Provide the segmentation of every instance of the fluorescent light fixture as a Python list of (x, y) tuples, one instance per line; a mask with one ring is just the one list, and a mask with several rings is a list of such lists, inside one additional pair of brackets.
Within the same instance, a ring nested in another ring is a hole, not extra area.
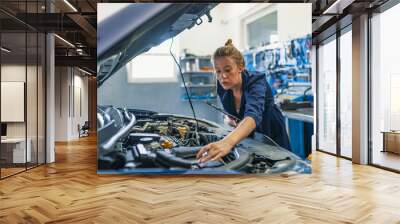
[(69, 0), (64, 0), (64, 1), (73, 11), (78, 12), (78, 10), (69, 2), (67, 1)]
[(322, 14), (342, 14), (344, 9), (354, 2), (356, 0), (337, 0), (325, 10), (324, 11)]
[(54, 34), (56, 37), (68, 45), (74, 48), (75, 48), (75, 45), (74, 45), (65, 39), (60, 36), (56, 34)]
[(6, 48), (2, 47), (1, 46), (1, 51), (3, 51), (7, 53), (10, 53), (12, 51)]
[(78, 67), (78, 71), (79, 70), (84, 73), (89, 75), (89, 76), (93, 75), (87, 71), (82, 69)]

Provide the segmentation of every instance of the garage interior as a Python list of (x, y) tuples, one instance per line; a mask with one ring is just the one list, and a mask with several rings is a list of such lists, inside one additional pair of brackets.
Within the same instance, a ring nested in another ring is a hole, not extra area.
[[(400, 47), (396, 42), (400, 37), (394, 28), (400, 19), (400, 4), (393, 0), (364, 1), (350, 0), (289, 1), (293, 3), (310, 3), (312, 13), (309, 17), (312, 43), (310, 54), (310, 63), (303, 81), (306, 86), (295, 90), (308, 91), (308, 98), (300, 105), (292, 101), (284, 112), (290, 139), (297, 155), (312, 162), (312, 174), (263, 176), (192, 176), (97, 175), (96, 104), (111, 105), (192, 116), (179, 75), (172, 73), (165, 77), (148, 74), (133, 60), (98, 88), (97, 45), (98, 3), (131, 2), (127, 1), (71, 0), (5, 0), (0, 3), (1, 128), (2, 140), (0, 152), (0, 223), (77, 223), (84, 222), (107, 223), (115, 222), (140, 223), (207, 223), (211, 222), (244, 223), (399, 223), (400, 202), (394, 199), (399, 197), (400, 148), (400, 105), (395, 96), (400, 93), (400, 73), (395, 60)], [(281, 1), (269, 1), (269, 3), (219, 4), (211, 12), (215, 32), (228, 27), (235, 30), (240, 50), (250, 47), (254, 51), (271, 47), (282, 38), (287, 42), (307, 36), (303, 34), (285, 38), (281, 26), (283, 8), (272, 5)], [(204, 24), (185, 31), (175, 39), (177, 54), (205, 58), (211, 51), (201, 46), (211, 34), (204, 34)], [(212, 94), (215, 86), (210, 85), (207, 92), (200, 92), (194, 105), (199, 117), (224, 125), (223, 115), (202, 102), (209, 101), (221, 107), (219, 100)], [(253, 30), (254, 38), (230, 25), (236, 22), (243, 24), (268, 27), (264, 32)], [(161, 45), (144, 54), (169, 57), (169, 39)], [(223, 34), (218, 36), (222, 46), (227, 38)], [(278, 84), (288, 84), (287, 79), (281, 78)], [(143, 76), (134, 76), (134, 68)], [(304, 17), (299, 9), (297, 16)], [(284, 72), (275, 77), (285, 77)], [(110, 96), (119, 99), (116, 103)], [(130, 104), (125, 104), (128, 95)], [(152, 75), (159, 81), (151, 80)]]

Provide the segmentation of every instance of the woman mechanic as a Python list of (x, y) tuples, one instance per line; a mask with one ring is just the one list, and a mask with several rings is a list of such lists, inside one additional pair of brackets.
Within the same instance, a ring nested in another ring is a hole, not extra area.
[(282, 113), (274, 103), (271, 88), (266, 80), (265, 74), (249, 72), (245, 69), (245, 65), (243, 56), (239, 50), (232, 44), (232, 40), (230, 38), (223, 47), (220, 47), (214, 52), (213, 59), (214, 68), (217, 76), (217, 92), (225, 111), (241, 120), (238, 124), (231, 118), (225, 117), (235, 129), (221, 140), (209, 144), (201, 148), (197, 154), (197, 159), (201, 162), (205, 162), (211, 160), (217, 160), (226, 155), (231, 151), (233, 147), (243, 139), (251, 135), (254, 131), (259, 132), (271, 138), (282, 147), (290, 150), (290, 145)]

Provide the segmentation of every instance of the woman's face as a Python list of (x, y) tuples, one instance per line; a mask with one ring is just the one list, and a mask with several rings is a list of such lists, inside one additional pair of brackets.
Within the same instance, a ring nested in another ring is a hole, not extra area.
[(231, 57), (218, 57), (214, 59), (214, 67), (217, 77), (218, 80), (221, 85), (225, 90), (232, 89), (233, 87), (237, 87), (237, 85), (240, 85), (241, 81), (241, 72), (243, 71), (243, 67), (242, 65), (238, 65)]

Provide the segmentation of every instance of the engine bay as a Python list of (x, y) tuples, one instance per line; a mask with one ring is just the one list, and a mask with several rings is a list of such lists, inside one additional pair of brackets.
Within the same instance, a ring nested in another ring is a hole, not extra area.
[(219, 160), (200, 163), (196, 158), (197, 152), (205, 145), (223, 139), (229, 132), (213, 122), (176, 115), (172, 115), (140, 110), (119, 109), (111, 106), (105, 107), (99, 106), (97, 115), (98, 123), (98, 170), (107, 172), (128, 173), (157, 172), (164, 173), (238, 173), (257, 173), (269, 174), (295, 170), (299, 168), (304, 169), (304, 162), (294, 154), (277, 146), (270, 145), (250, 138), (245, 139), (234, 147), (231, 152)]

